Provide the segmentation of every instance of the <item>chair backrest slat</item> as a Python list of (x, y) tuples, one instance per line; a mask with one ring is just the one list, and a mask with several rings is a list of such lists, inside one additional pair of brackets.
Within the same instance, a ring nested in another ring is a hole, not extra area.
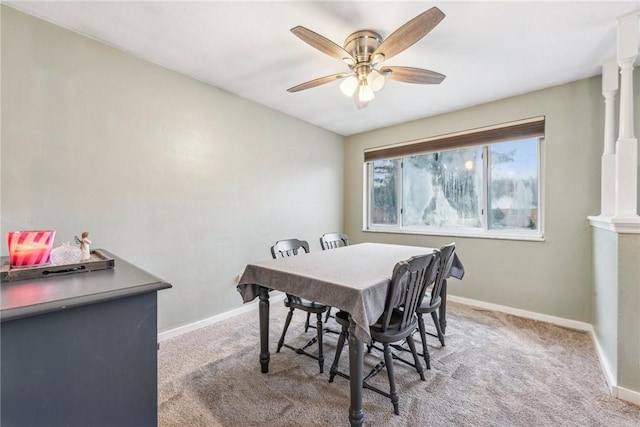
[(404, 328), (414, 321), (416, 309), (424, 296), (428, 278), (433, 276), (432, 272), (439, 267), (440, 253), (437, 249), (430, 254), (415, 256), (405, 261), (398, 262), (394, 268), (392, 278), (387, 293), (384, 312), (381, 318), (383, 332), (388, 329), (394, 310), (401, 311), (401, 320), (400, 328)]
[(333, 249), (337, 248), (341, 246), (349, 246), (348, 236), (346, 234), (336, 233), (325, 233), (320, 239), (320, 243), (323, 250)]
[[(298, 255), (301, 248), (305, 253), (309, 253), (309, 245), (307, 241), (296, 239), (286, 239), (277, 241), (271, 248), (271, 253), (273, 258), (276, 259), (294, 256)], [(300, 302), (300, 298), (294, 295), (287, 293), (287, 298), (292, 301)]]
[(271, 254), (274, 259), (298, 255), (301, 248), (305, 253), (309, 253), (309, 245), (307, 241), (295, 239), (286, 239), (277, 241), (271, 248)]
[(439, 304), (441, 298), (440, 294), (444, 282), (450, 274), (454, 259), (455, 243), (451, 243), (440, 248), (440, 266), (438, 269), (431, 295), (430, 305)]

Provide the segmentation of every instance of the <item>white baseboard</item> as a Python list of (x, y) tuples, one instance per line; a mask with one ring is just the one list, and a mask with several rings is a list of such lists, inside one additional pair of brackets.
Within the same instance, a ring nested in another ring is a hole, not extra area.
[[(258, 300), (253, 301), (253, 302), (245, 304), (238, 308), (185, 325), (176, 328), (161, 332), (158, 335), (158, 341), (161, 342), (174, 337), (214, 324), (245, 313), (258, 310)], [(284, 292), (281, 294), (270, 294), (270, 303), (282, 301), (285, 296)]]
[(640, 392), (631, 390), (618, 386), (617, 383), (616, 377), (613, 373), (595, 333), (593, 327), (591, 327), (590, 332), (597, 354), (609, 391), (612, 396), (636, 405), (640, 406)]
[(542, 321), (564, 327), (589, 332), (595, 347), (596, 351), (610, 394), (614, 397), (640, 406), (640, 392), (627, 389), (617, 386), (617, 381), (605, 356), (601, 346), (596, 336), (592, 325), (587, 323), (557, 317), (495, 304), (459, 297), (452, 295), (448, 295), (447, 300), (474, 307), (495, 311), (502, 312), (529, 319)]
[(529, 319), (542, 321), (560, 326), (583, 331), (591, 331), (592, 329), (590, 324), (586, 323), (539, 313), (486, 302), (459, 297), (452, 295), (448, 295), (446, 300), (471, 306), (505, 313)]
[(611, 395), (617, 398), (617, 384), (616, 377), (614, 374), (608, 361), (592, 326), (591, 326), (589, 331), (594, 345), (596, 350), (597, 355)]
[(621, 400), (623, 400), (639, 406), (640, 406), (640, 392), (635, 391), (631, 390), (621, 387), (617, 386), (618, 387), (614, 387), (615, 391), (614, 396)]

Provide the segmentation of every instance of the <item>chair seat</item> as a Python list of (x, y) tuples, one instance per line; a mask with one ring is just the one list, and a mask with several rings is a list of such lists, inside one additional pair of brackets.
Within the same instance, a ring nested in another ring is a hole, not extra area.
[[(394, 308), (388, 328), (386, 331), (382, 332), (381, 318), (374, 324), (370, 326), (370, 332), (373, 339), (379, 342), (394, 342), (400, 340), (409, 335), (414, 331), (417, 326), (417, 317), (405, 327), (400, 330), (400, 324), (402, 320), (403, 311)], [(349, 327), (349, 313), (340, 310), (335, 316), (335, 319), (337, 323), (344, 327)]]
[(292, 308), (299, 309), (312, 313), (324, 313), (328, 308), (328, 306), (324, 304), (312, 301), (292, 295), (288, 295), (284, 302), (284, 306)]
[[(394, 308), (388, 325), (388, 330), (397, 329), (402, 321), (403, 311), (396, 308)], [(382, 318), (379, 318), (374, 324), (369, 327), (371, 328), (380, 331), (382, 330)]]
[(370, 331), (372, 338), (376, 341), (383, 343), (389, 343), (398, 341), (413, 333), (413, 332), (417, 326), (417, 318), (416, 316), (407, 324), (402, 328), (400, 327), (404, 313), (400, 310), (394, 309), (392, 313), (388, 328), (385, 332), (382, 329), (381, 318), (375, 324), (370, 326)]
[(340, 311), (335, 314), (335, 318), (336, 322), (342, 326), (348, 327), (349, 325), (349, 313), (348, 313), (344, 311)]
[(441, 300), (440, 296), (438, 296), (432, 300), (432, 296), (430, 291), (427, 291), (421, 303), (416, 310), (417, 312), (423, 314), (427, 314), (432, 312), (436, 310), (441, 304)]

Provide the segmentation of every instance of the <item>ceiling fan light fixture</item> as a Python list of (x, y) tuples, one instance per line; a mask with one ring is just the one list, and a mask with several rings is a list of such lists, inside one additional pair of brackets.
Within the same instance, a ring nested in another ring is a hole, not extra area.
[(372, 89), (368, 84), (366, 80), (367, 79), (364, 79), (360, 81), (360, 82), (357, 95), (359, 101), (365, 103), (367, 103), (374, 99), (374, 93)]
[(351, 75), (343, 80), (344, 81), (340, 84), (340, 88), (343, 94), (348, 97), (352, 97), (358, 87), (358, 80), (355, 76)]
[(355, 104), (358, 110), (363, 109), (367, 107), (369, 103), (370, 102), (364, 102), (359, 100), (358, 96), (354, 96), (354, 98)]
[(368, 75), (367, 78), (367, 82), (368, 84), (374, 92), (376, 92), (382, 89), (385, 83), (385, 79), (383, 75), (376, 70), (372, 70)]

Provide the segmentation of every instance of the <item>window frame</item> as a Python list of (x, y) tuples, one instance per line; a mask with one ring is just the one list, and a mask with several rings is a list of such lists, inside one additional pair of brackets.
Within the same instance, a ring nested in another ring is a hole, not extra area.
[[(371, 224), (373, 192), (373, 162), (383, 159), (376, 159), (363, 162), (363, 232), (378, 232), (398, 234), (448, 236), (512, 240), (539, 241), (544, 241), (545, 219), (544, 198), (544, 153), (545, 139), (544, 135), (529, 136), (517, 134), (512, 138), (504, 138), (491, 142), (466, 144), (459, 146), (452, 146), (444, 148), (440, 147), (427, 151), (422, 148), (416, 153), (407, 152), (406, 148), (402, 148), (404, 156), (400, 157), (384, 158), (395, 161), (397, 209), (397, 224)], [(426, 226), (403, 226), (403, 175), (402, 163), (403, 159), (414, 154), (423, 154), (463, 148), (472, 145), (483, 146), (483, 196), (481, 220), (481, 228), (446, 227)], [(538, 225), (537, 230), (497, 229), (489, 229), (490, 181), (489, 151), (491, 145), (506, 142), (533, 138), (537, 139), (537, 195)], [(413, 143), (406, 143), (385, 147), (381, 147), (376, 150), (386, 150), (404, 146)], [(424, 141), (430, 140), (417, 141), (424, 148)], [(541, 118), (543, 128), (545, 118)]]

